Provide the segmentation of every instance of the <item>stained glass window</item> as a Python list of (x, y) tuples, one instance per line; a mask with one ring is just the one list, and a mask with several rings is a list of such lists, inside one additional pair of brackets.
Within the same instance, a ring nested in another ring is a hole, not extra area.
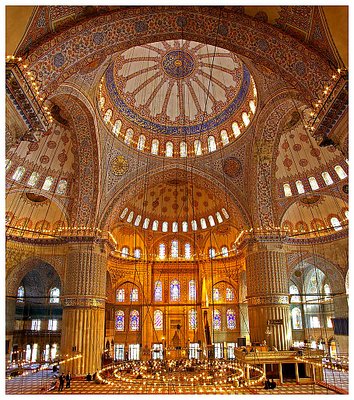
[(122, 212), (120, 216), (121, 219), (124, 219), (128, 211), (128, 208), (125, 208)]
[(221, 251), (223, 257), (228, 257), (228, 250), (227, 246), (222, 246)]
[(185, 243), (185, 257), (186, 259), (190, 259), (191, 257), (191, 247), (190, 243)]
[(195, 155), (200, 156), (198, 155), (202, 155), (202, 150), (201, 141), (199, 140), (195, 140), (194, 143), (194, 151)]
[(182, 141), (180, 144), (180, 157), (187, 157), (187, 146), (186, 142)]
[(116, 293), (116, 301), (119, 302), (124, 302), (125, 300), (125, 289), (121, 288), (122, 289), (118, 289)]
[(144, 135), (140, 135), (138, 140), (137, 149), (141, 151), (143, 151), (145, 146), (146, 137)]
[(245, 112), (242, 113), (242, 118), (243, 122), (246, 127), (249, 125), (250, 121), (250, 119), (247, 113)]
[(221, 330), (221, 315), (220, 311), (216, 309), (217, 310), (213, 310), (213, 326), (214, 330)]
[(61, 179), (63, 180), (60, 180), (58, 184), (56, 189), (56, 193), (60, 195), (64, 195), (66, 192), (67, 185), (67, 181), (65, 179)]
[(211, 226), (215, 226), (215, 222), (213, 216), (211, 215), (209, 215), (208, 218), (210, 225)]
[(227, 328), (230, 329), (236, 329), (236, 314), (234, 310), (232, 309), (228, 309), (226, 313), (227, 321)]
[(334, 166), (336, 167), (334, 168), (337, 174), (340, 179), (345, 179), (347, 176), (346, 172), (343, 169), (340, 165), (336, 165), (338, 166)]
[(178, 258), (178, 242), (177, 240), (173, 240), (171, 243), (171, 257), (174, 258)]
[(141, 249), (139, 248), (135, 248), (134, 253), (134, 258), (139, 259), (141, 258)]
[(52, 303), (59, 303), (60, 291), (60, 289), (56, 287), (54, 287), (50, 289), (50, 295), (49, 302)]
[(197, 311), (194, 309), (190, 309), (188, 313), (189, 327), (190, 330), (193, 330), (197, 328)]
[(299, 194), (301, 194), (305, 193), (304, 187), (302, 181), (298, 180), (297, 182), (296, 180), (296, 187)]
[(225, 218), (228, 219), (229, 219), (229, 215), (226, 209), (225, 208), (221, 208), (223, 209), (221, 210), (224, 215)]
[(131, 291), (130, 296), (130, 301), (134, 302), (138, 301), (138, 290), (137, 288), (133, 288)]
[(213, 288), (213, 301), (220, 301), (221, 299), (220, 290), (217, 288)]
[(162, 311), (158, 310), (154, 311), (154, 326), (155, 330), (163, 330), (163, 315)]
[(228, 144), (229, 142), (229, 138), (226, 130), (222, 130), (220, 133), (222, 143), (224, 146)]
[(336, 217), (332, 217), (330, 221), (331, 221), (331, 224), (333, 228), (337, 231), (341, 230), (342, 228), (340, 221)]
[(149, 225), (150, 219), (149, 218), (145, 218), (143, 226), (143, 229), (147, 229)]
[(159, 147), (159, 140), (155, 139), (152, 140), (151, 149), (151, 153), (155, 155), (159, 154), (158, 153)]
[(118, 136), (120, 132), (122, 124), (122, 121), (118, 119), (119, 120), (116, 120), (112, 128), (112, 131), (114, 135)]
[(157, 231), (158, 229), (159, 222), (158, 220), (154, 220), (152, 225), (152, 229), (153, 231)]
[(292, 321), (293, 329), (302, 329), (302, 320), (301, 311), (299, 307), (294, 307), (291, 311)]
[(170, 286), (170, 295), (171, 301), (178, 301), (180, 298), (180, 284), (178, 280), (172, 280)]
[(48, 191), (50, 190), (54, 180), (53, 177), (49, 176), (45, 178), (45, 180), (42, 187), (42, 190)]
[(216, 150), (216, 146), (215, 137), (213, 136), (208, 136), (208, 151), (211, 152), (215, 151)]
[(168, 230), (168, 222), (164, 221), (162, 224), (162, 232), (167, 232)]
[(137, 215), (137, 216), (134, 223), (135, 226), (139, 226), (141, 219), (142, 218), (141, 215)]
[(25, 172), (25, 168), (21, 166), (17, 168), (14, 173), (12, 177), (13, 180), (17, 181), (21, 181), (22, 178)]
[(121, 251), (121, 256), (125, 258), (128, 257), (129, 252), (129, 248), (125, 246), (124, 246)]
[(167, 142), (166, 145), (166, 153), (165, 151), (166, 157), (173, 157), (173, 143), (171, 142)]
[(331, 291), (330, 287), (328, 283), (326, 283), (323, 288), (324, 290), (325, 296), (326, 294), (325, 299), (327, 300), (331, 299)]
[(134, 132), (133, 131), (131, 128), (128, 128), (126, 131), (124, 142), (124, 143), (129, 145), (133, 137)]
[(226, 300), (229, 301), (235, 300), (234, 299), (234, 292), (232, 288), (228, 287), (226, 289)]
[(135, 212), (131, 211), (128, 216), (127, 221), (129, 223), (131, 223), (133, 219), (134, 215), (134, 213)]
[(130, 330), (133, 331), (138, 331), (139, 329), (139, 312), (136, 310), (132, 310), (130, 313)]
[(232, 128), (234, 136), (237, 138), (241, 133), (239, 126), (237, 122), (233, 122), (232, 124)]
[(190, 280), (189, 283), (189, 300), (196, 300), (196, 285), (194, 280)]
[(254, 101), (255, 100), (250, 100), (249, 103), (250, 109), (253, 114), (255, 114), (256, 108)]
[(318, 190), (319, 188), (317, 181), (315, 177), (309, 177), (308, 180), (310, 184), (312, 190)]
[(192, 220), (191, 223), (192, 230), (195, 231), (197, 230), (197, 224), (196, 220)]
[(99, 100), (99, 104), (101, 109), (102, 109), (105, 103), (105, 97), (101, 96)]
[(106, 124), (110, 122), (112, 115), (112, 111), (111, 109), (107, 109), (107, 110), (104, 116), (104, 121)]
[(37, 182), (39, 177), (39, 173), (37, 172), (32, 172), (31, 176), (30, 177), (27, 182), (28, 186), (34, 187), (35, 186)]
[(290, 285), (289, 289), (289, 293), (292, 295), (290, 301), (292, 303), (298, 303), (302, 300), (300, 300), (300, 296), (296, 296), (299, 294), (299, 291), (296, 285)]
[(162, 282), (160, 281), (156, 281), (155, 284), (154, 291), (154, 295), (155, 301), (162, 301)]
[(17, 301), (19, 302), (23, 302), (24, 300), (24, 288), (25, 287), (21, 286), (18, 288), (17, 295)]
[(209, 248), (209, 256), (210, 258), (214, 258), (216, 254), (215, 248)]
[(119, 310), (115, 312), (115, 330), (120, 331), (124, 331), (124, 311), (120, 310)]
[(201, 218), (200, 221), (201, 227), (202, 229), (206, 229), (207, 227), (206, 222), (204, 218)]
[(164, 259), (165, 257), (166, 248), (164, 243), (160, 243), (159, 248), (159, 257), (160, 259)]
[(188, 232), (188, 223), (187, 221), (183, 221), (182, 224), (182, 231), (184, 232)]
[(173, 222), (172, 225), (172, 232), (178, 232), (178, 222)]
[(291, 189), (290, 184), (287, 184), (287, 183), (283, 185), (284, 193), (286, 197), (288, 197), (292, 196), (292, 192)]
[(327, 172), (323, 172), (322, 175), (324, 181), (326, 185), (330, 185), (333, 184), (333, 181), (329, 173)]
[(223, 221), (222, 217), (220, 213), (221, 212), (216, 212), (216, 217), (219, 223), (222, 223)]

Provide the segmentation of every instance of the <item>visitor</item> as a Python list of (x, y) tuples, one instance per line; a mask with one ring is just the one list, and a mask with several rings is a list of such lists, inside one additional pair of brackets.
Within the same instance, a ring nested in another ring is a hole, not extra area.
[(58, 391), (62, 391), (64, 387), (65, 378), (65, 374), (63, 372), (59, 377), (59, 386)]
[(271, 389), (275, 389), (276, 387), (276, 382), (275, 384), (274, 380), (273, 378), (269, 385), (270, 390)]
[(90, 373), (88, 373), (86, 377), (86, 381), (91, 381), (92, 379), (92, 377)]
[(70, 388), (71, 376), (70, 370), (67, 374), (65, 380), (66, 378), (66, 388)]
[(264, 389), (268, 389), (266, 390), (270, 389), (270, 386), (271, 382), (269, 381), (269, 377), (265, 382)]

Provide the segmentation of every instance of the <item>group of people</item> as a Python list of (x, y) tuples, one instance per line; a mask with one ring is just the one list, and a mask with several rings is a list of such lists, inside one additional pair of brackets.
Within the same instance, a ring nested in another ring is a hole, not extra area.
[(265, 382), (264, 389), (275, 389), (276, 385), (276, 384), (272, 378), (272, 381), (269, 380), (269, 377)]
[(59, 375), (58, 379), (56, 378), (53, 382), (51, 386), (48, 390), (49, 391), (55, 390), (58, 389), (58, 391), (62, 391), (64, 389), (64, 385), (66, 381), (66, 388), (70, 388), (71, 378), (72, 380), (70, 370), (66, 375), (63, 373)]

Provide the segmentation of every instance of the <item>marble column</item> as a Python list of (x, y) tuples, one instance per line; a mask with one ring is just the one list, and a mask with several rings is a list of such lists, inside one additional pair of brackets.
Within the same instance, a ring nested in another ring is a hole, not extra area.
[[(279, 350), (288, 350), (291, 344), (291, 324), (288, 291), (288, 283), (285, 253), (281, 242), (268, 237), (252, 237), (248, 242), (246, 253), (247, 298), (248, 302), (249, 324), (251, 341), (261, 343), (266, 339), (268, 345), (274, 346)], [(266, 335), (267, 326), (270, 334)]]
[(71, 371), (72, 374), (83, 375), (94, 372), (101, 367), (101, 359), (104, 348), (104, 342), (105, 334), (104, 330), (105, 312), (106, 280), (107, 251), (105, 243), (92, 240), (72, 243), (68, 247), (67, 262), (63, 295), (62, 335), (60, 352), (62, 356), (69, 358), (79, 355), (83, 357), (66, 362), (60, 369), (64, 371)]

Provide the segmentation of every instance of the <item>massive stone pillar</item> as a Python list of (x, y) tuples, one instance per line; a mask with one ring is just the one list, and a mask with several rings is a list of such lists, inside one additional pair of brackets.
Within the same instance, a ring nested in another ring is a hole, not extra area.
[(62, 336), (61, 345), (61, 355), (71, 358), (77, 355), (83, 356), (63, 364), (62, 370), (70, 371), (74, 374), (81, 375), (94, 372), (101, 367), (101, 359), (104, 348), (104, 331), (106, 284), (106, 274), (107, 252), (104, 242), (97, 243), (92, 239), (81, 242), (71, 243), (68, 250), (63, 300)]
[(291, 325), (288, 292), (288, 285), (285, 254), (280, 241), (273, 241), (268, 237), (257, 236), (250, 239), (246, 249), (246, 265), (247, 289), (250, 336), (252, 342), (262, 342), (266, 340), (268, 345), (274, 346), (279, 350), (284, 350), (289, 349), (291, 342)]

